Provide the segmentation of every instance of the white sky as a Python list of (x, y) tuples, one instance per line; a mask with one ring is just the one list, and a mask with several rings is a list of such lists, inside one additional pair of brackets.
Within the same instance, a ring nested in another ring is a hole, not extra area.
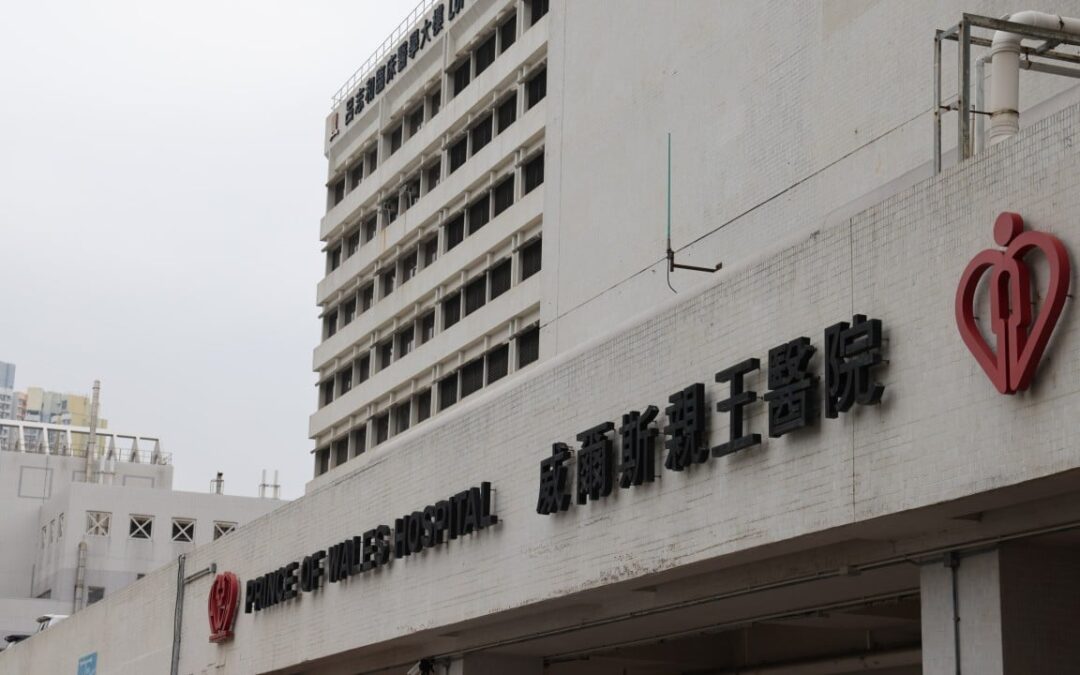
[(296, 498), (313, 474), (306, 423), (317, 401), (310, 359), (319, 334), (314, 287), (323, 270), (317, 226), (325, 205), (326, 162), (322, 154), (323, 127), (332, 94), (407, 14), (417, 0), (286, 2), (266, 0), (198, 0), (184, 2), (42, 0), (3, 3), (0, 20), (0, 360), (17, 363), (16, 384), (88, 394), (95, 378), (102, 380), (103, 413), (112, 429), (161, 436), (164, 450), (174, 453), (176, 488), (205, 492), (215, 471), (224, 471), (228, 493), (254, 495), (262, 468), (281, 470), (284, 497)]

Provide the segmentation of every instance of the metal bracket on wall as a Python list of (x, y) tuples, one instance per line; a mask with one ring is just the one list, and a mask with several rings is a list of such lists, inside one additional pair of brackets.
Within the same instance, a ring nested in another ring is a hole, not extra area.
[[(1005, 20), (964, 13), (959, 23), (947, 29), (935, 31), (933, 63), (934, 70), (933, 87), (933, 172), (936, 176), (942, 169), (942, 116), (949, 111), (966, 111), (958, 116), (957, 139), (957, 163), (972, 157), (975, 152), (974, 116), (990, 114), (976, 109), (971, 102), (972, 72), (971, 46), (992, 47), (991, 38), (974, 36), (972, 32), (975, 28), (1014, 33), (1028, 39), (1042, 39), (1044, 43), (1036, 47), (1020, 47), (1021, 55), (1029, 65), (1021, 65), (1022, 69), (1033, 70), (1072, 77), (1080, 77), (1080, 69), (1070, 69), (1043, 63), (1032, 58), (1054, 60), (1080, 64), (1080, 55), (1054, 50), (1060, 44), (1080, 46), (1080, 36), (1068, 33)], [(958, 93), (946, 103), (942, 97), (942, 43), (947, 40), (957, 42)]]

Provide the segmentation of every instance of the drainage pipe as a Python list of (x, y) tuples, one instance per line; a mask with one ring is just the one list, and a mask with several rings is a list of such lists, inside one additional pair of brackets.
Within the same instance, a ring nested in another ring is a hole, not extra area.
[[(989, 144), (993, 145), (1016, 134), (1019, 129), (1019, 80), (1021, 35), (1005, 31), (997, 31), (994, 35), (991, 48), (991, 93), (990, 97), (991, 119)], [(1005, 20), (1050, 30), (1055, 30), (1080, 35), (1080, 19), (1070, 18), (1034, 11), (1024, 11), (1007, 16)]]
[(73, 613), (82, 609), (85, 605), (86, 596), (85, 593), (85, 576), (87, 560), (87, 542), (84, 540), (79, 542), (77, 549), (77, 563), (74, 592), (74, 598)]

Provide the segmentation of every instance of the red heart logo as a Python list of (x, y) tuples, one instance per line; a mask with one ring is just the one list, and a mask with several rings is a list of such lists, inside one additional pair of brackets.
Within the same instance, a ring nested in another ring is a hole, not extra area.
[[(955, 312), (958, 328), (965, 343), (1000, 393), (1011, 394), (1028, 388), (1062, 311), (1071, 281), (1071, 269), (1067, 251), (1059, 239), (1049, 234), (1034, 231), (1024, 232), (1024, 222), (1019, 214), (1004, 212), (996, 219), (993, 236), (999, 245), (1007, 247), (1005, 251), (986, 249), (974, 257), (963, 272), (956, 294)], [(1048, 290), (1045, 304), (1032, 325), (1031, 272), (1023, 256), (1038, 248), (1046, 257), (1049, 269)], [(991, 270), (990, 288), (991, 330), (997, 339), (994, 349), (987, 343), (979, 329), (974, 316), (974, 299), (979, 282), (987, 270)]]

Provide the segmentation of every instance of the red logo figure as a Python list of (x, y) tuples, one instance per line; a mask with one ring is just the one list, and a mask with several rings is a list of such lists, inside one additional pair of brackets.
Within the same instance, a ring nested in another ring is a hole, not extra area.
[(210, 642), (219, 643), (229, 640), (234, 636), (232, 630), (237, 611), (239, 598), (239, 581), (236, 575), (230, 572), (225, 572), (217, 575), (210, 589), (208, 607), (211, 631)]
[[(1070, 264), (1067, 251), (1059, 239), (1052, 235), (1033, 231), (1024, 232), (1024, 221), (1018, 213), (1004, 212), (998, 216), (994, 226), (994, 238), (998, 244), (1007, 248), (1003, 251), (988, 249), (981, 252), (970, 262), (964, 272), (957, 290), (955, 305), (956, 320), (963, 340), (1000, 393), (1011, 394), (1028, 388), (1063, 308), (1070, 284)], [(1032, 323), (1031, 272), (1023, 257), (1034, 249), (1039, 249), (1047, 258), (1049, 273), (1046, 301), (1036, 319)], [(996, 349), (991, 349), (974, 320), (974, 298), (980, 279), (990, 269), (990, 284), (991, 330), (996, 338)]]

